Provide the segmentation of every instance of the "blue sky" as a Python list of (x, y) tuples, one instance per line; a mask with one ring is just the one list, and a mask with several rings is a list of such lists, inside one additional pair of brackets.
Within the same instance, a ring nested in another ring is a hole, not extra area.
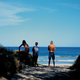
[(0, 0), (0, 44), (4, 46), (19, 46), (21, 44), (22, 40), (26, 40), (27, 43), (31, 46), (33, 46), (36, 40), (37, 41), (39, 42), (39, 46), (48, 46), (51, 40), (53, 40), (55, 45), (58, 47), (58, 46), (65, 47), (80, 47), (80, 35), (79, 37), (80, 31), (80, 0)]

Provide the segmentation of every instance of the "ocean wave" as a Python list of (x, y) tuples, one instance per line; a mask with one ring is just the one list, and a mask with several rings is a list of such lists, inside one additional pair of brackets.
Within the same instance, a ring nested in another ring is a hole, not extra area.
[(54, 57), (73, 57), (77, 58), (79, 56), (57, 56), (57, 55)]
[[(61, 57), (67, 57), (65, 58), (70, 57), (70, 58), (73, 57), (77, 58), (79, 56), (61, 56), (55, 55), (56, 58)], [(48, 56), (38, 56), (41, 58), (48, 58)]]
[[(56, 61), (67, 62), (74, 62), (76, 60), (54, 60)], [(38, 60), (41, 61), (49, 61), (47, 60)]]
[(56, 61), (67, 62), (74, 62), (76, 60), (54, 60)]

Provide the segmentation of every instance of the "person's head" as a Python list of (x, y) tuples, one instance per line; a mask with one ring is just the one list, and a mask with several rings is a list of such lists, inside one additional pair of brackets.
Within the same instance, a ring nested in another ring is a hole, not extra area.
[(24, 39), (22, 42), (23, 45), (27, 43), (26, 42)]
[(36, 47), (38, 44), (38, 42), (35, 42)]
[(53, 44), (53, 41), (51, 41), (50, 44)]

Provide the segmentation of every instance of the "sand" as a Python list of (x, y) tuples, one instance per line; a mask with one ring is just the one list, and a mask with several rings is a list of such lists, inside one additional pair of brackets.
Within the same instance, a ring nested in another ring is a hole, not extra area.
[[(56, 64), (55, 68), (54, 66), (53, 68), (52, 64), (49, 68), (46, 64), (43, 65), (39, 65), (39, 67), (31, 67), (26, 65), (26, 68), (23, 70), (22, 70), (10, 78), (10, 80), (52, 80), (54, 78), (56, 77), (56, 79), (53, 80), (59, 80), (57, 78), (60, 77), (61, 79), (61, 74), (63, 76), (63, 74), (65, 78), (65, 76), (69, 77), (70, 76), (64, 73), (66, 73), (70, 71), (69, 66), (70, 68), (71, 64)], [(66, 79), (62, 79), (60, 80), (64, 80)], [(57, 77), (55, 76), (60, 75)], [(7, 80), (6, 78), (5, 80)], [(64, 77), (62, 77), (62, 78), (63, 78)], [(52, 79), (51, 79), (51, 78), (52, 78)]]

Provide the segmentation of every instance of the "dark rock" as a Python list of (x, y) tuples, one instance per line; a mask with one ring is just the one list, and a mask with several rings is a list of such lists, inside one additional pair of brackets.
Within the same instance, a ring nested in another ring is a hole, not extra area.
[(15, 74), (17, 71), (20, 65), (19, 62), (18, 58), (16, 56), (13, 51), (10, 51), (4, 48), (5, 47), (0, 47), (0, 55), (1, 53), (0, 58), (0, 76), (9, 75)]

